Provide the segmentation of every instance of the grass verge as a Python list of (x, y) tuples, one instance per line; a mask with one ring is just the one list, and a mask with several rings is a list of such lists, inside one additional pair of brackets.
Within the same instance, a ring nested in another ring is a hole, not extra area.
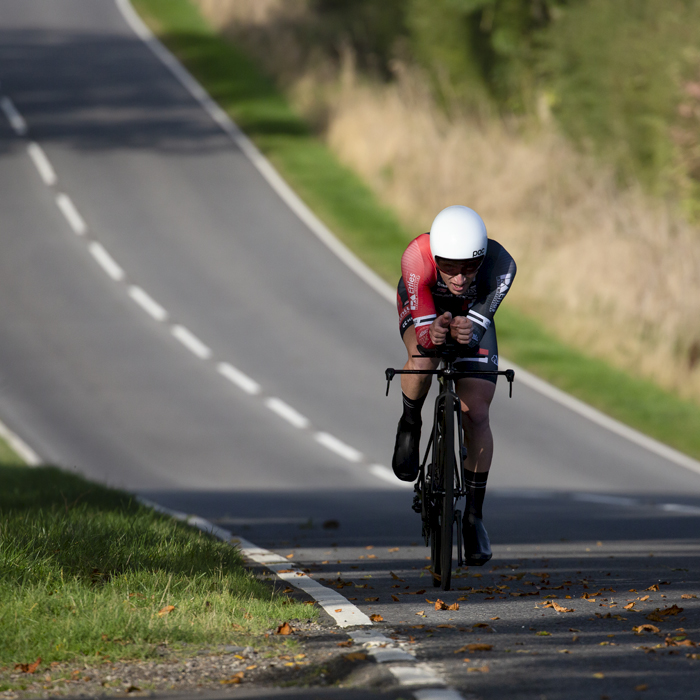
[[(267, 633), (285, 620), (313, 617), (312, 608), (277, 594), (246, 570), (237, 549), (140, 505), (130, 495), (100, 486), (53, 467), (31, 468), (19, 465), (11, 457), (0, 468), (0, 666), (34, 662), (39, 656), (43, 664), (76, 660), (92, 663), (159, 656), (165, 651), (186, 653), (188, 645), (209, 646), (219, 644), (264, 646)], [(278, 643), (278, 638), (269, 638), (268, 644)]]
[[(135, 7), (156, 34), (168, 46), (272, 162), (286, 180), (325, 223), (360, 257), (391, 283), (398, 279), (400, 257), (410, 237), (390, 210), (380, 205), (368, 187), (355, 175), (340, 164), (326, 147), (314, 138), (305, 122), (294, 113), (281, 93), (250, 59), (211, 28), (189, 0), (132, 0)], [(506, 306), (498, 314), (499, 341), (504, 354), (531, 371), (614, 417), (700, 459), (700, 407), (660, 389), (650, 382), (634, 378), (559, 342), (537, 324)]]

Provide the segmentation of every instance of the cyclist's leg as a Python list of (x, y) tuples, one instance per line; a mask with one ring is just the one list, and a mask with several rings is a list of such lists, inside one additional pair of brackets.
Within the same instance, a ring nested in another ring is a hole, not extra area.
[(468, 456), (464, 463), (465, 470), (471, 472), (484, 473), (490, 470), (493, 453), (493, 438), (490, 426), (489, 413), (496, 386), (495, 382), (479, 378), (468, 378), (459, 381), (457, 390), (462, 403), (462, 413), (465, 442), (468, 447)]
[[(419, 448), (421, 424), (421, 410), (430, 386), (431, 375), (401, 375), (403, 413), (398, 425), (392, 467), (398, 478), (407, 481), (414, 481), (418, 473), (419, 465)], [(403, 368), (409, 370), (432, 369), (437, 366), (438, 360), (432, 358), (412, 357), (418, 355), (416, 334), (409, 308), (409, 300), (404, 287), (400, 282), (397, 297), (397, 305), (399, 316), (400, 332), (408, 353), (407, 361)]]
[[(464, 477), (467, 496), (465, 515), (463, 522), (463, 534), (467, 564), (478, 565), (486, 563), (491, 557), (491, 549), (488, 535), (484, 526), (482, 510), (488, 476), (493, 454), (493, 440), (489, 418), (490, 405), (494, 395), (496, 384), (496, 376), (486, 378), (468, 378), (459, 381), (457, 389), (462, 405), (462, 413), (465, 442), (467, 446), (467, 458), (464, 462)], [(498, 370), (498, 357), (495, 330), (490, 329), (482, 340), (481, 347), (489, 352), (484, 356), (485, 362), (471, 363), (473, 369)]]

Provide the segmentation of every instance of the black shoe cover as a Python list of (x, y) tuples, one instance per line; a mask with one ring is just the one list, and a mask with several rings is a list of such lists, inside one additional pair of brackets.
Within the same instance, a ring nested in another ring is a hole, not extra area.
[(419, 452), (420, 426), (414, 426), (404, 422), (403, 417), (399, 421), (394, 452), (392, 460), (392, 468), (396, 476), (402, 481), (411, 482), (415, 481), (419, 470)]
[(469, 515), (463, 522), (463, 538), (465, 549), (465, 565), (470, 566), (480, 566), (489, 561), (492, 557), (492, 552), (488, 535), (482, 519)]

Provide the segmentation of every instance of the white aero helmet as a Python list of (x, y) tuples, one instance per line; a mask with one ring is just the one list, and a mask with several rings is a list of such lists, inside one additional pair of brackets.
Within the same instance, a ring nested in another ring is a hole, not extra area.
[(430, 232), (430, 247), (432, 256), (455, 260), (464, 260), (482, 257), (486, 254), (488, 240), (485, 224), (477, 212), (465, 206), (459, 205), (453, 205), (442, 210), (433, 221)]

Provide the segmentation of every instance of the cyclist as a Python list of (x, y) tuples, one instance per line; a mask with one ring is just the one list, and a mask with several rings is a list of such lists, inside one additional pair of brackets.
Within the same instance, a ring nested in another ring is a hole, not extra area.
[[(402, 257), (402, 276), (398, 284), (397, 299), (401, 336), (408, 352), (408, 360), (403, 369), (417, 370), (436, 369), (440, 359), (418, 357), (417, 344), (429, 349), (447, 342), (457, 342), (474, 350), (474, 356), (460, 361), (460, 369), (498, 369), (498, 352), (493, 316), (511, 286), (516, 273), (516, 265), (510, 254), (496, 240), (489, 240), (484, 222), (475, 211), (465, 206), (455, 205), (442, 210), (434, 220), (429, 233), (421, 234), (409, 244)], [(489, 423), (489, 407), (495, 391), (496, 378), (467, 378), (457, 381), (457, 391), (462, 403), (463, 425), (469, 455), (463, 464), (467, 496), (463, 532), (467, 564), (482, 565), (491, 558), (491, 547), (483, 521), (482, 508), (493, 451), (493, 439)], [(392, 466), (397, 478), (406, 481), (415, 481), (419, 470), (419, 447), (422, 407), (430, 386), (431, 375), (402, 374), (401, 379), (403, 398), (403, 413), (398, 426)]]

